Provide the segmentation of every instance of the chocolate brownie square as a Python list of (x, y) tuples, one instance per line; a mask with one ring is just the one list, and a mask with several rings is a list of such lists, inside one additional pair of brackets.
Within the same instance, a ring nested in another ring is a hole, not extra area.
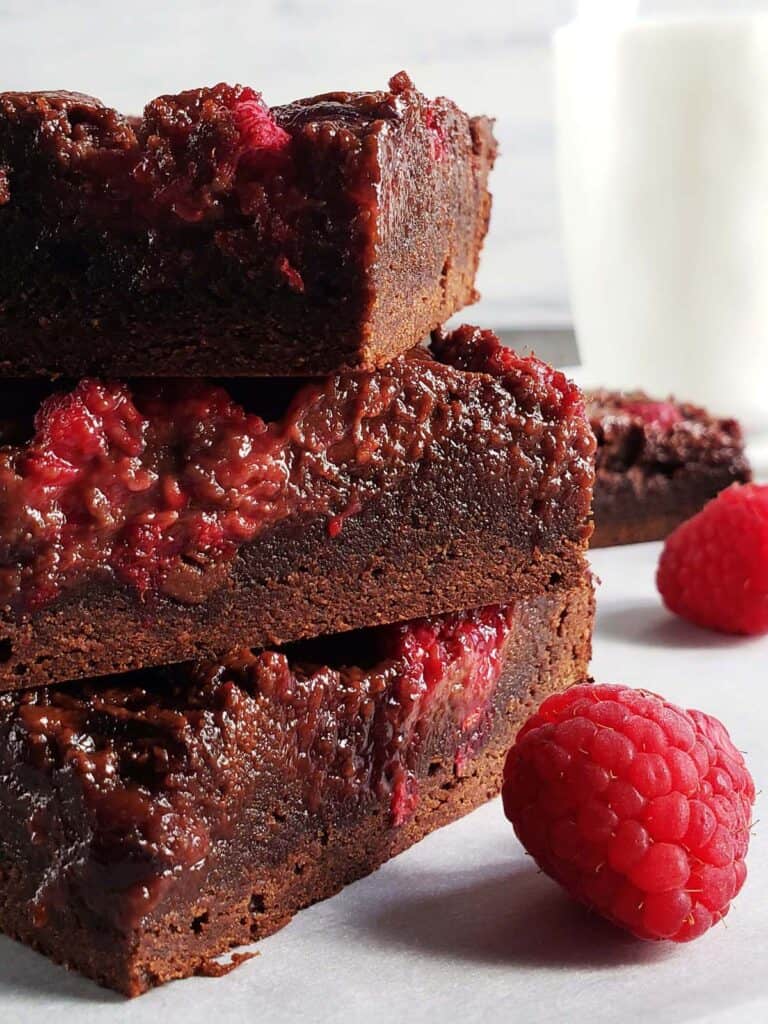
[(588, 394), (588, 411), (597, 442), (594, 506), (595, 530), (591, 544), (597, 547), (663, 539), (678, 525), (696, 513), (714, 496), (732, 483), (748, 481), (751, 477), (740, 426), (735, 420), (716, 418), (700, 407), (671, 400), (657, 401), (640, 392), (624, 393), (601, 390)]
[(446, 98), (427, 100), (401, 72), (382, 93), (330, 93), (269, 109), (253, 89), (224, 85), (153, 99), (140, 119), (129, 118), (79, 93), (2, 93), (0, 106), (0, 376), (318, 376), (343, 368), (380, 366), (416, 344), (458, 309), (475, 300), (474, 278), (490, 212), (487, 178), (497, 152), (489, 120), (469, 117)]

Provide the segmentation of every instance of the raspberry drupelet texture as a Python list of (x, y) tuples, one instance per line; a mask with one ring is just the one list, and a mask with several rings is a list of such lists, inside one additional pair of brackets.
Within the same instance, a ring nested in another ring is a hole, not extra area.
[(698, 625), (728, 633), (754, 635), (768, 632), (768, 485), (748, 484), (744, 486), (735, 485), (724, 491), (698, 514), (680, 526), (667, 540), (658, 566), (657, 585), (665, 604), (673, 612)]
[(684, 710), (649, 692), (613, 685), (584, 684), (547, 699), (522, 728), (506, 760), (503, 787), (504, 809), (521, 842), (543, 870), (561, 884), (572, 896), (641, 939), (693, 940), (723, 918), (743, 884), (755, 784), (722, 723), (698, 710)]

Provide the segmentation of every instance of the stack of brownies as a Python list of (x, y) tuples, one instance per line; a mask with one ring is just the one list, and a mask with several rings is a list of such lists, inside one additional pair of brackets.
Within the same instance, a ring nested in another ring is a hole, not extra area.
[(329, 894), (498, 792), (503, 754), (533, 702), (586, 676), (594, 600), (586, 563), (595, 441), (580, 393), (558, 371), (502, 347), (492, 333), (467, 326), (448, 333), (439, 325), (474, 297), (474, 277), (491, 207), (486, 180), (496, 152), (490, 124), (443, 99), (427, 101), (401, 72), (382, 93), (334, 93), (269, 110), (251, 89), (223, 86), (158, 98), (136, 120), (76, 93), (0, 95), (0, 604), (0, 928), (51, 957), (131, 996), (170, 978), (221, 970), (213, 957), (283, 926), (298, 909)]

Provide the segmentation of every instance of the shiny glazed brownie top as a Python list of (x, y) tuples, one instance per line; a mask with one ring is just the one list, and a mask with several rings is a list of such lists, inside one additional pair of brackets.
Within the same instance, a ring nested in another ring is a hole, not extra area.
[(426, 100), (403, 71), (391, 78), (388, 91), (365, 93), (334, 92), (270, 109), (253, 88), (223, 84), (159, 97), (148, 104), (141, 118), (129, 118), (89, 96), (71, 92), (0, 93), (0, 212), (18, 201), (27, 208), (39, 205), (38, 216), (53, 220), (74, 217), (128, 228), (143, 224), (180, 227), (205, 222), (226, 225), (253, 222), (273, 235), (290, 234), (294, 215), (325, 185), (338, 188), (336, 212), (326, 204), (314, 212), (317, 220), (352, 206), (376, 206), (381, 175), (379, 138), (408, 125), (438, 163), (448, 156), (447, 136), (453, 129), (458, 110), (448, 99)]
[(598, 470), (622, 472), (634, 467), (646, 472), (668, 473), (687, 464), (734, 467), (736, 471), (748, 475), (748, 464), (745, 456), (741, 427), (735, 419), (717, 419), (702, 408), (670, 399), (662, 400), (653, 399), (643, 392), (623, 392), (597, 390), (586, 394), (588, 415), (597, 439), (596, 465)]
[(427, 773), (426, 759), (439, 755), (460, 775), (465, 763), (489, 736), (495, 687), (503, 666), (503, 648), (514, 624), (514, 607), (493, 607), (310, 641), (285, 652), (235, 652), (220, 664), (187, 665), (0, 697), (0, 796), (4, 809), (0, 854), (25, 863), (31, 876), (44, 878), (33, 898), (35, 918), (42, 926), (51, 907), (76, 895), (88, 909), (126, 931), (138, 925), (180, 876), (194, 880), (219, 844), (240, 836), (247, 849), (266, 843), (318, 812), (327, 822), (361, 801), (381, 801), (394, 828), (410, 819), (418, 799), (419, 776)]
[(578, 389), (552, 367), (504, 348), (491, 332), (464, 327), (433, 337), (432, 356), (418, 349), (376, 371), (346, 371), (309, 384), (265, 381), (233, 382), (242, 404), (224, 387), (204, 381), (117, 383), (89, 380), (57, 391), (39, 404), (40, 384), (29, 385), (30, 403), (20, 382), (0, 385), (0, 404), (11, 417), (0, 425), (9, 443), (0, 448), (0, 603), (18, 614), (34, 611), (90, 580), (118, 582), (146, 602), (159, 595), (187, 603), (199, 603), (225, 582), (240, 548), (282, 522), (324, 517), (331, 542), (373, 498), (397, 486), (418, 487), (421, 470), (449, 482), (471, 462), (492, 492), (511, 493), (528, 545), (548, 547), (565, 537), (581, 543), (588, 534), (595, 443)]

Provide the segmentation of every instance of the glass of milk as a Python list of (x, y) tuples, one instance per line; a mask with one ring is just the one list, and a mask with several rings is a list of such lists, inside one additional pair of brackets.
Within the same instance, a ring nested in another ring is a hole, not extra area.
[(556, 33), (554, 45), (559, 179), (572, 308), (587, 384), (629, 389), (642, 388), (659, 398), (670, 394), (707, 405), (715, 413), (738, 416), (749, 430), (768, 429), (768, 3), (663, 3), (639, 5), (628, 0), (584, 0), (575, 18)]

